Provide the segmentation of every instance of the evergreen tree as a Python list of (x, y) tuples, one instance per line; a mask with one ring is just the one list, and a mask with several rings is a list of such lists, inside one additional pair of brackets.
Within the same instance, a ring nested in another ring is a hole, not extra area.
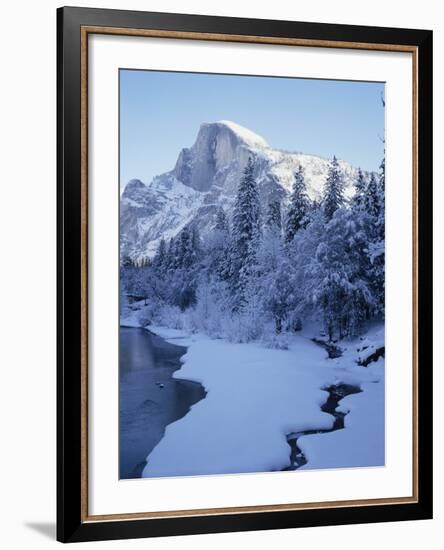
[(264, 301), (272, 316), (275, 326), (275, 330), (277, 334), (283, 330), (287, 324), (292, 312), (295, 307), (295, 299), (293, 273), (291, 266), (285, 256), (281, 255), (278, 260), (278, 264), (277, 269), (270, 273), (271, 276), (264, 278), (267, 283), (266, 293), (264, 297)]
[(287, 292), (289, 287), (283, 283), (292, 276), (289, 262), (285, 262), (285, 252), (281, 235), (281, 230), (278, 224), (277, 208), (273, 207), (268, 210), (277, 215), (267, 216), (267, 225), (259, 241), (256, 251), (254, 268), (247, 295), (249, 302), (249, 313), (255, 307), (262, 316), (261, 325), (268, 314), (275, 323), (276, 334), (282, 331), (282, 326), (289, 308), (285, 308), (284, 303), (288, 305), (283, 294), (287, 294), (287, 300), (291, 297), (292, 292)]
[(217, 231), (224, 232), (228, 232), (228, 222), (224, 209), (220, 207), (217, 212), (216, 216), (215, 229)]
[(255, 170), (251, 156), (244, 171), (243, 177), (239, 185), (234, 210), (232, 236), (230, 255), (230, 276), (233, 281), (233, 290), (238, 293), (239, 300), (243, 300), (243, 290), (244, 290), (254, 264), (255, 252), (260, 233), (260, 210), (259, 197), (256, 184), (253, 173)]
[(268, 205), (267, 215), (266, 220), (266, 225), (268, 229), (277, 230), (275, 231), (280, 232), (282, 227), (281, 216), (281, 205), (280, 201), (276, 200), (271, 200)]
[(149, 288), (147, 275), (146, 268), (142, 267), (139, 265), (131, 268), (127, 276), (126, 281), (126, 290), (129, 296), (131, 296), (133, 299), (140, 300), (142, 299), (146, 301), (149, 295)]
[(362, 210), (365, 208), (366, 194), (366, 181), (363, 172), (359, 167), (358, 172), (356, 179), (354, 183), (355, 189), (355, 193), (352, 199), (351, 203), (353, 208), (357, 210)]
[(325, 187), (323, 204), (324, 210), (324, 214), (327, 222), (330, 221), (335, 211), (344, 205), (344, 184), (342, 174), (341, 174), (338, 162), (335, 155), (331, 161)]
[(164, 271), (167, 272), (171, 269), (173, 268), (174, 260), (174, 239), (170, 238), (167, 245), (166, 246), (164, 264)]
[(200, 250), (200, 239), (196, 227), (185, 226), (171, 243), (170, 247), (167, 276), (168, 276), (169, 300), (171, 304), (179, 307), (183, 310), (191, 306), (195, 303), (195, 295), (198, 282), (198, 272), (200, 268), (198, 257)]
[(257, 235), (259, 228), (259, 222), (260, 210), (259, 197), (255, 180), (253, 175), (254, 169), (252, 158), (250, 156), (238, 189), (235, 205), (233, 219), (233, 236), (240, 254), (246, 255), (250, 243), (254, 236)]
[(232, 223), (228, 223), (226, 213), (222, 207), (216, 209), (214, 228), (201, 238), (196, 221), (192, 221), (167, 243), (161, 239), (153, 259), (139, 257), (137, 261), (122, 256), (120, 271), (123, 312), (130, 309), (132, 300), (145, 298), (148, 307), (142, 313), (175, 327), (181, 310), (190, 309), (185, 322), (213, 336), (221, 336), (240, 341), (262, 339), (271, 343), (286, 340), (274, 334), (298, 329), (306, 319), (313, 317), (322, 322), (330, 340), (359, 334), (368, 320), (384, 313), (385, 201), (385, 163), (383, 158), (379, 172), (368, 179), (360, 169), (355, 180), (356, 193), (349, 203), (344, 200), (344, 183), (336, 157), (331, 161), (322, 203), (310, 202), (306, 193), (303, 170), (300, 166), (296, 172), (288, 210), (282, 222), (280, 201), (273, 199), (268, 204), (262, 232), (259, 195), (254, 176), (254, 165), (251, 157), (240, 180), (234, 207)]
[(173, 273), (177, 269), (181, 268), (181, 262), (182, 258), (181, 253), (181, 246), (180, 233), (172, 240), (171, 247), (171, 254), (170, 269)]
[(383, 315), (385, 304), (385, 158), (383, 158), (380, 167), (379, 176), (374, 186), (375, 190), (375, 195), (372, 220), (372, 230), (369, 236), (368, 251), (369, 249), (369, 258), (371, 265), (369, 271), (369, 275), (371, 279), (373, 291), (376, 301), (376, 312)]
[(193, 231), (186, 225), (182, 230), (179, 235), (178, 265), (179, 268), (183, 268), (188, 269), (195, 264), (196, 255), (195, 244), (193, 236)]
[(313, 222), (313, 220), (321, 215), (324, 222), (324, 217), (322, 205), (322, 201), (314, 199), (314, 200), (309, 202), (307, 212), (307, 221), (306, 226), (307, 226)]
[(372, 173), (366, 190), (365, 201), (365, 207), (369, 215), (372, 216), (375, 221), (378, 219), (381, 205), (380, 200), (379, 185), (374, 173)]
[(191, 253), (192, 261), (190, 265), (195, 266), (199, 260), (201, 255), (201, 241), (200, 234), (198, 228), (195, 223), (191, 228), (191, 247), (192, 245)]
[(165, 268), (165, 266), (167, 258), (167, 253), (165, 240), (162, 238), (159, 243), (159, 244), (158, 248), (154, 257), (153, 263), (154, 267), (155, 267), (161, 271)]
[(374, 299), (366, 274), (362, 269), (362, 261), (367, 245), (366, 234), (362, 225), (362, 218), (356, 217), (354, 211), (348, 208), (341, 208), (336, 211), (319, 240), (316, 252), (309, 268), (310, 274), (309, 284), (312, 289), (308, 292), (312, 297), (315, 308), (322, 316), (324, 328), (330, 340), (359, 334), (365, 322), (374, 308)]
[(216, 213), (216, 220), (214, 229), (208, 236), (204, 248), (204, 255), (203, 268), (206, 273), (208, 280), (214, 277), (219, 281), (226, 280), (229, 278), (230, 266), (230, 260), (228, 252), (230, 245), (230, 234), (228, 221), (224, 210), (221, 206)]
[(308, 223), (307, 215), (309, 204), (306, 188), (303, 167), (300, 165), (294, 176), (294, 182), (292, 192), (290, 196), (290, 201), (286, 219), (285, 238), (287, 242), (291, 242), (297, 232)]
[(384, 240), (385, 238), (385, 155), (381, 161), (378, 182), (378, 198), (379, 208), (377, 224), (378, 228), (378, 235), (379, 239)]
[(121, 266), (125, 268), (134, 266), (134, 262), (133, 261), (129, 255), (127, 255), (123, 257), (121, 261)]

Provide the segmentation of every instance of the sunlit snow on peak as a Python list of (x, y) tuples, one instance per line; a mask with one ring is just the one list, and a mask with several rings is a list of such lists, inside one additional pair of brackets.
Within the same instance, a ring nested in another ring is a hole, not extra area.
[(247, 144), (253, 147), (265, 148), (269, 147), (269, 145), (264, 138), (260, 136), (252, 131), (232, 121), (226, 120), (221, 120), (216, 123), (223, 125), (227, 127)]

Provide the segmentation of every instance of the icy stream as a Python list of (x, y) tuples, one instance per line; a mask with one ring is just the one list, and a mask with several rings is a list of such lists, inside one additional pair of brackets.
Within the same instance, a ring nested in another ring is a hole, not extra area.
[(335, 417), (335, 421), (331, 429), (315, 430), (308, 430), (296, 433), (291, 433), (287, 435), (287, 441), (291, 448), (290, 465), (282, 470), (285, 471), (295, 470), (308, 463), (306, 458), (299, 448), (297, 443), (299, 438), (304, 435), (318, 434), (327, 433), (343, 429), (345, 413), (336, 410), (340, 400), (349, 395), (359, 393), (362, 391), (359, 387), (346, 384), (338, 384), (323, 388), (330, 393), (326, 403), (320, 407), (322, 411), (330, 414)]

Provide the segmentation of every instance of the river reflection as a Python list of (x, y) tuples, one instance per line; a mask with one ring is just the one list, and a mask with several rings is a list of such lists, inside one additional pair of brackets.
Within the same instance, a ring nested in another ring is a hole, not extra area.
[(173, 379), (172, 375), (180, 366), (180, 358), (186, 351), (185, 347), (171, 344), (144, 329), (120, 327), (119, 416), (119, 449), (120, 479), (140, 478), (148, 455), (162, 438), (167, 425), (184, 416), (192, 405), (205, 397), (205, 391), (201, 385), (193, 382)]

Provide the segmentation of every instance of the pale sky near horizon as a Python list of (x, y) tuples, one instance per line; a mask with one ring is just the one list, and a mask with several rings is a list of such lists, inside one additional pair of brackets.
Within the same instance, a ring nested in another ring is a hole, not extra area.
[(383, 154), (384, 112), (381, 97), (384, 92), (384, 83), (267, 77), (131, 70), (121, 69), (120, 74), (120, 174), (121, 189), (131, 178), (137, 178), (148, 184), (154, 176), (173, 169), (180, 150), (193, 144), (201, 123), (230, 120), (248, 128), (263, 137), (271, 147), (327, 157), (334, 155), (366, 170), (377, 170)]

